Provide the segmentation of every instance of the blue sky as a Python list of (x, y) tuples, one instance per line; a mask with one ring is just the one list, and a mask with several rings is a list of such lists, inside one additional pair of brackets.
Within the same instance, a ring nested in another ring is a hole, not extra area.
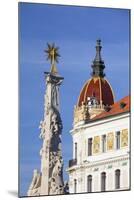
[(62, 144), (64, 164), (64, 176), (66, 180), (68, 177), (65, 170), (68, 165), (68, 160), (72, 158), (72, 139), (69, 131), (72, 127), (73, 117), (73, 108), (77, 101), (81, 89), (85, 81), (90, 78), (91, 69), (91, 65), (95, 55), (95, 51), (96, 39), (101, 38), (102, 42), (102, 58), (104, 59), (106, 68), (105, 69), (106, 76), (113, 88), (116, 99), (117, 100), (129, 94), (129, 10), (84, 7), (64, 6), (49, 5), (43, 4), (23, 3), (19, 3), (19, 78), (20, 114), (20, 137), (19, 141), (20, 171), (20, 195), (25, 196), (32, 178), (33, 169), (36, 168), (40, 170), (40, 160), (39, 151), (42, 145), (42, 140), (39, 139), (39, 123), (43, 118), (45, 85), (44, 78), (44, 71), (50, 71), (50, 64), (46, 61), (46, 57), (44, 54), (44, 50), (48, 41), (50, 43), (55, 42), (60, 48), (61, 57), (57, 66), (60, 74), (64, 77), (64, 81), (60, 89), (61, 115), (63, 122)]

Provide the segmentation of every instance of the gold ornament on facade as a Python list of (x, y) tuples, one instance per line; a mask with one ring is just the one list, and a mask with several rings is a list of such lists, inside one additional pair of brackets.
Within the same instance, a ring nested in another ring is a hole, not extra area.
[(100, 152), (100, 136), (95, 136), (93, 140), (93, 153), (95, 154)]
[(74, 124), (78, 123), (79, 122), (84, 120), (88, 120), (93, 118), (98, 115), (103, 111), (104, 111), (104, 106), (102, 105), (96, 105), (91, 107), (93, 108), (91, 108), (87, 105), (82, 104), (82, 106), (75, 106), (74, 109)]
[(83, 103), (83, 105), (79, 107), (77, 106), (75, 106), (74, 111), (74, 124), (80, 121), (81, 121), (85, 120), (89, 118), (89, 114), (87, 106), (86, 107)]
[(93, 77), (94, 84), (95, 82), (96, 84), (96, 81), (100, 78), (98, 77)]
[(128, 129), (123, 129), (121, 133), (121, 147), (124, 147), (128, 146)]
[(114, 133), (112, 132), (110, 133), (108, 133), (107, 138), (107, 150), (113, 150), (114, 148)]

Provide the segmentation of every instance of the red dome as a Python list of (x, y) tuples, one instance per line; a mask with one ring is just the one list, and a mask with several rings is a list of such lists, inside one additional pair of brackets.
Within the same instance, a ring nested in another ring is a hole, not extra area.
[(86, 82), (80, 93), (77, 105), (80, 106), (82, 105), (82, 101), (84, 104), (87, 104), (87, 98), (90, 97), (95, 97), (99, 104), (102, 100), (102, 104), (105, 105), (112, 105), (114, 102), (114, 95), (111, 87), (109, 83), (105, 78), (98, 77), (94, 77), (92, 78)]

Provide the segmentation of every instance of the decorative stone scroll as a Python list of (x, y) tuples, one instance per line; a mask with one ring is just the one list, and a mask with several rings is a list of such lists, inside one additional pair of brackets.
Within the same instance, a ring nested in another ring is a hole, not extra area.
[(115, 133), (112, 132), (108, 133), (107, 138), (107, 150), (113, 150), (114, 148), (114, 134)]
[(100, 152), (100, 136), (95, 136), (93, 140), (93, 153), (95, 154)]
[(121, 147), (125, 147), (128, 146), (128, 129), (123, 129), (121, 132)]

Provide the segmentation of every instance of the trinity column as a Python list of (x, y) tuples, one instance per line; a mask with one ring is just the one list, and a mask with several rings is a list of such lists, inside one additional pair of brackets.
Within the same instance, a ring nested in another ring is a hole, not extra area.
[(60, 57), (59, 53), (58, 52), (59, 47), (55, 47), (55, 43), (51, 45), (47, 43), (48, 49), (44, 51), (47, 53), (47, 60), (50, 60), (51, 64), (51, 67), (50, 72), (45, 72), (46, 88), (44, 109), (44, 117), (43, 121), (40, 122), (40, 138), (42, 139), (43, 143), (42, 147), (40, 151), (41, 161), (41, 173), (34, 169), (32, 182), (31, 184), (28, 191), (28, 196), (49, 195), (62, 194), (66, 193), (66, 186), (64, 186), (63, 177), (63, 162), (61, 148), (61, 143), (62, 123), (59, 110), (59, 88), (63, 80), (63, 76), (62, 78), (58, 73), (56, 66), (56, 62), (58, 62), (58, 57)]

